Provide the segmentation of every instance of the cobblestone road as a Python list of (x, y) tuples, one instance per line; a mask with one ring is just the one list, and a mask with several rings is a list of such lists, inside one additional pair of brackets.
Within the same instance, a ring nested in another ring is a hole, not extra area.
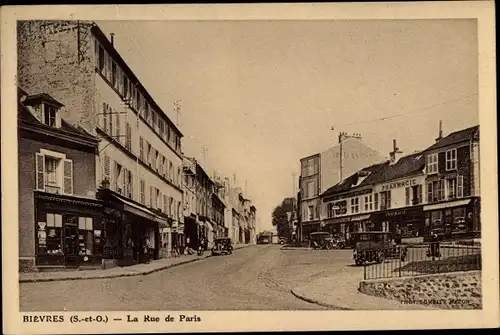
[(290, 292), (291, 287), (303, 285), (314, 279), (329, 276), (344, 270), (355, 271), (362, 271), (362, 268), (346, 268), (351, 262), (352, 250), (317, 250), (281, 250), (277, 245), (260, 245), (237, 250), (232, 255), (213, 257), (200, 261), (183, 265), (144, 276), (103, 279), (34, 283), (20, 283), (20, 299), (21, 311), (59, 311), (112, 310), (116, 311), (133, 310), (304, 310), (324, 309), (323, 307), (305, 302), (294, 297)]

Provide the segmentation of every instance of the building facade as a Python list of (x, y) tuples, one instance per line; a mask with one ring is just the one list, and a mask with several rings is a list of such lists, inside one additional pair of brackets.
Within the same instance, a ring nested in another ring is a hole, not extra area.
[(57, 267), (80, 268), (101, 266), (103, 232), (102, 227), (102, 202), (96, 199), (95, 157), (98, 146), (98, 140), (82, 129), (71, 125), (61, 117), (60, 109), (64, 106), (48, 94), (42, 93), (30, 95), (21, 88), (18, 93), (18, 111), (19, 185), (19, 271), (33, 271)]
[(480, 234), (481, 223), (480, 216), (480, 202), (479, 125), (451, 133), (443, 138), (441, 128), (435, 144), (428, 148), (425, 153), (426, 169), (426, 195), (427, 203), (424, 208), (425, 214), (425, 225), (427, 233), (442, 234), (446, 236), (460, 235), (465, 233)]
[(181, 139), (183, 135), (152, 97), (114, 47), (113, 36), (109, 40), (95, 23), (84, 21), (18, 21), (18, 80), (26, 89), (47, 92), (66, 106), (61, 108), (62, 117), (100, 139), (96, 164), (96, 185), (100, 188), (96, 196), (105, 203), (103, 229), (107, 237), (103, 251), (103, 257), (107, 266), (134, 264), (144, 258), (142, 245), (149, 242), (151, 254), (155, 258), (168, 256), (172, 247), (172, 230), (182, 230), (184, 217), (182, 211), (183, 192), (182, 183), (182, 160)]
[(338, 140), (338, 144), (323, 152), (312, 155), (301, 159), (301, 174), (299, 180), (300, 197), (298, 197), (299, 219), (298, 226), (299, 224), (300, 237), (304, 240), (308, 235), (310, 231), (316, 231), (320, 223), (322, 202), (319, 196), (329, 188), (337, 184), (346, 177), (366, 166), (384, 161), (385, 157), (373, 149), (363, 143), (361, 135), (357, 134), (349, 135), (341, 133)]
[(389, 161), (364, 168), (353, 174), (342, 182), (332, 187), (321, 195), (323, 206), (321, 219), (322, 223), (317, 229), (334, 233), (347, 238), (354, 232), (371, 231), (387, 231), (403, 238), (429, 238), (433, 233), (446, 239), (480, 236), (479, 149), (479, 127), (475, 126), (452, 133), (445, 137), (439, 136), (436, 143), (423, 151), (400, 157), (401, 153), (394, 142), (394, 148), (390, 155)]

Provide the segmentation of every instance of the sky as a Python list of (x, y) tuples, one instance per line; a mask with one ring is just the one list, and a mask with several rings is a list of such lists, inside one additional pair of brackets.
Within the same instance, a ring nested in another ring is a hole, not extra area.
[[(209, 172), (231, 177), (236, 174), (236, 181), (251, 197), (257, 209), (259, 230), (271, 229), (271, 211), (286, 197), (293, 196), (299, 182), (292, 176), (300, 174), (300, 158), (323, 151), (336, 144), (339, 132), (361, 133), (364, 143), (387, 156), (392, 147), (392, 139), (397, 139), (398, 147), (407, 154), (431, 145), (438, 134), (438, 122), (442, 119), (444, 135), (479, 123), (478, 101), (477, 24), (475, 20), (436, 19), (432, 20), (325, 20), (243, 21), (97, 21), (104, 33), (114, 33), (115, 47), (159, 105), (184, 133), (182, 148), (186, 155), (196, 157)], [(182, 107), (179, 116), (173, 111), (176, 100), (181, 100)]]

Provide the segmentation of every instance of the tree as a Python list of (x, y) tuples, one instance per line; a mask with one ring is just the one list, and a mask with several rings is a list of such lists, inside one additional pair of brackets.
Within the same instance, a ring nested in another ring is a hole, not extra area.
[(290, 223), (288, 219), (287, 212), (292, 212), (294, 209), (296, 200), (292, 197), (284, 199), (281, 204), (274, 208), (272, 215), (272, 225), (276, 227), (278, 235), (278, 237), (282, 237), (291, 238), (293, 230)]

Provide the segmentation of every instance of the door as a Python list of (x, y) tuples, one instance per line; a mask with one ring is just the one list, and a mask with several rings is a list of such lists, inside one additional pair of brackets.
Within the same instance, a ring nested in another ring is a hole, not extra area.
[(78, 260), (78, 252), (79, 248), (78, 241), (79, 243), (78, 234), (78, 226), (77, 217), (72, 215), (68, 215), (64, 217), (64, 236), (65, 258), (65, 266), (70, 267), (77, 267), (79, 263)]

